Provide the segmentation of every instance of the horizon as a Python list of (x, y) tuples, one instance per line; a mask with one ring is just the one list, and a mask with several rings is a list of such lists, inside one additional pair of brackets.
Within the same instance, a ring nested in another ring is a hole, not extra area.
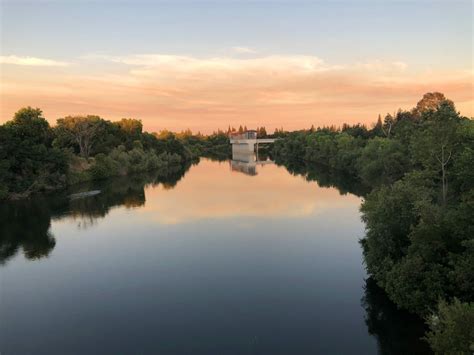
[(0, 61), (0, 124), (10, 120), (18, 109), (26, 106), (39, 107), (51, 124), (68, 115), (95, 115), (113, 121), (125, 118), (141, 119), (145, 131), (154, 132), (165, 130), (178, 132), (188, 129), (206, 134), (229, 126), (265, 127), (269, 133), (280, 127), (290, 130), (358, 123), (370, 126), (381, 115), (411, 109), (426, 92), (440, 91), (456, 104), (456, 109), (469, 118), (473, 116), (472, 21), (472, 1), (429, 3), (425, 1), (377, 3), (373, 1), (316, 2), (299, 1), (296, 7), (294, 2), (175, 2), (122, 1), (112, 7), (109, 1), (32, 2), (3, 0), (1, 4), (2, 42)]

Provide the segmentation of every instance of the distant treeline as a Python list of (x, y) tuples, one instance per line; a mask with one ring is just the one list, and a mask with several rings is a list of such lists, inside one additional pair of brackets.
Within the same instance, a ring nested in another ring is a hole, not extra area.
[(341, 176), (348, 176), (364, 197), (361, 209), (367, 235), (361, 240), (366, 267), (369, 273), (399, 307), (427, 318), (431, 328), (428, 339), (436, 353), (445, 354), (471, 354), (474, 348), (474, 121), (461, 116), (455, 109), (454, 104), (439, 93), (427, 93), (412, 111), (402, 111), (379, 120), (371, 129), (361, 125), (344, 125), (340, 130), (333, 127), (291, 132), (275, 143), (273, 153), (278, 163), (286, 165), (290, 171), (305, 175), (311, 179), (317, 166)]

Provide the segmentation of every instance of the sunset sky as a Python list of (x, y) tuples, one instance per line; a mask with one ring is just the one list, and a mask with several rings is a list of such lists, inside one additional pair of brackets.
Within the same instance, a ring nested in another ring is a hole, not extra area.
[(440, 91), (455, 102), (457, 109), (467, 116), (473, 116), (473, 1), (212, 1), (42, 1), (0, 0), (1, 29), (0, 66), (0, 123), (10, 120), (17, 109), (28, 105), (41, 108), (51, 124), (65, 115), (94, 114), (113, 120), (128, 117), (141, 119), (147, 131), (190, 129), (205, 132), (240, 124), (252, 128), (264, 125), (269, 130), (282, 126), (288, 130), (322, 125), (363, 122), (368, 124), (377, 120), (377, 115), (413, 107), (426, 91)]

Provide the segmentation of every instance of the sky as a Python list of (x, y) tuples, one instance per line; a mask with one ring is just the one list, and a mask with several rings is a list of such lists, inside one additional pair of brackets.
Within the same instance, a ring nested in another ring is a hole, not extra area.
[(473, 69), (473, 2), (452, 0), (386, 1), (133, 1), (92, 0), (86, 1), (46, 1), (0, 0), (0, 123), (10, 120), (18, 109), (25, 106), (40, 107), (51, 124), (63, 116), (93, 114), (112, 120), (128, 117), (142, 119), (146, 131), (189, 129), (206, 133), (232, 126), (246, 125), (249, 129), (264, 126), (270, 131), (282, 127), (289, 130), (345, 123), (373, 123), (379, 115), (412, 108), (425, 92), (440, 91), (454, 101), (458, 110), (468, 117), (474, 116)]

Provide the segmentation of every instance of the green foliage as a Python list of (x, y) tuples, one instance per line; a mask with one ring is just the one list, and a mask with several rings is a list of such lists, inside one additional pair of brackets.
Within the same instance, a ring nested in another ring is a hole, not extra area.
[[(385, 288), (392, 300), (402, 307), (419, 314), (424, 314), (441, 298), (449, 299), (455, 297), (465, 301), (472, 301), (474, 293), (474, 251), (473, 246), (474, 230), (472, 226), (474, 211), (472, 183), (473, 141), (468, 138), (466, 125), (472, 126), (472, 121), (465, 121), (458, 117), (449, 105), (441, 104), (439, 110), (424, 116), (427, 121), (419, 126), (418, 131), (413, 133), (411, 148), (409, 152), (414, 162), (414, 170), (403, 179), (388, 187), (383, 187), (376, 190), (368, 196), (362, 207), (363, 218), (366, 222), (367, 232), (362, 242), (368, 271), (373, 274), (380, 285)], [(450, 159), (442, 166), (443, 155), (442, 148), (449, 152)], [(392, 202), (399, 199), (405, 199), (396, 206)], [(398, 258), (394, 258), (393, 250), (398, 250)], [(454, 181), (447, 190), (448, 180)]]
[(418, 211), (419, 201), (429, 201), (429, 192), (402, 180), (390, 186), (384, 186), (368, 195), (361, 207), (362, 217), (366, 225), (366, 236), (362, 241), (365, 259), (368, 271), (372, 274), (383, 288), (387, 283), (387, 275), (391, 268), (407, 254), (410, 242), (409, 235), (412, 227), (420, 217)]
[(81, 156), (87, 159), (93, 152), (92, 149), (97, 139), (100, 135), (102, 127), (102, 120), (97, 116), (87, 115), (89, 116), (68, 116), (64, 118), (58, 119), (55, 131), (56, 136), (55, 145), (59, 147), (77, 147)]
[(157, 170), (163, 175), (167, 174), (170, 168), (181, 164), (182, 160), (181, 156), (175, 153), (168, 153), (164, 152), (158, 155), (152, 151), (146, 151), (139, 145), (133, 149), (127, 152), (124, 146), (120, 146), (113, 150), (107, 155), (101, 153), (96, 155), (93, 163), (88, 171), (93, 179), (102, 179), (114, 176), (121, 176), (148, 171)]
[(6, 198), (25, 197), (35, 192), (48, 190), (83, 181), (158, 169), (165, 171), (171, 166), (184, 164), (195, 157), (186, 143), (170, 133), (162, 136), (142, 132), (142, 121), (127, 118), (117, 122), (111, 122), (94, 115), (80, 116), (69, 116), (59, 119), (53, 129), (42, 116), (42, 110), (28, 107), (18, 111), (12, 120), (0, 126), (0, 199)]
[(383, 121), (380, 116), (376, 125), (369, 131), (360, 125), (344, 125), (340, 131), (332, 127), (292, 132), (275, 143), (273, 153), (277, 162), (286, 166), (290, 172), (297, 173), (326, 185), (332, 184), (322, 180), (321, 167), (325, 167), (334, 184), (337, 180), (334, 176), (347, 176), (364, 187), (350, 191), (368, 191), (361, 207), (362, 217), (366, 225), (366, 236), (361, 240), (367, 271), (398, 306), (424, 316), (439, 300), (457, 298), (464, 302), (472, 302), (474, 295), (474, 196), (474, 121), (462, 117), (455, 111), (454, 104), (439, 93), (428, 93), (412, 111), (399, 111), (395, 116), (387, 115)]
[(310, 170), (310, 165), (315, 164), (320, 165), (337, 172), (348, 175), (357, 175), (357, 160), (365, 143), (363, 139), (357, 133), (352, 132), (354, 135), (349, 134), (350, 130), (347, 126), (344, 132), (339, 132), (325, 128), (316, 130), (302, 131), (288, 133), (285, 138), (276, 141), (272, 152), (277, 162), (281, 164), (290, 165), (295, 163), (306, 164)]
[(363, 181), (369, 185), (374, 186), (381, 183), (392, 183), (402, 178), (405, 173), (410, 170), (410, 163), (407, 149), (399, 141), (377, 137), (369, 140), (361, 152), (357, 162), (359, 175)]
[(42, 116), (41, 110), (28, 107), (17, 112), (13, 120), (6, 123), (0, 127), (0, 197), (22, 197), (38, 191), (45, 191), (65, 184), (65, 175), (67, 170), (66, 157), (63, 151), (52, 146), (53, 133), (48, 123)]
[(191, 132), (185, 132), (177, 135), (177, 138), (185, 145), (192, 156), (196, 157), (203, 156), (220, 159), (228, 159), (231, 155), (231, 146), (229, 143), (229, 136), (221, 130), (210, 135), (206, 136), (200, 134), (196, 135), (192, 135)]
[(474, 351), (474, 303), (463, 303), (456, 299), (450, 304), (443, 301), (439, 303), (437, 312), (426, 319), (430, 329), (427, 335), (426, 339), (436, 354), (457, 355), (471, 355)]

